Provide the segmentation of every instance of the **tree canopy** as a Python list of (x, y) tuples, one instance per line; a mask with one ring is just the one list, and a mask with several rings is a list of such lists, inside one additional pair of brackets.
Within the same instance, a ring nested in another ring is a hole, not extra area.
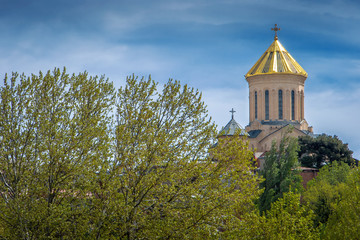
[(352, 151), (348, 149), (348, 144), (344, 144), (337, 136), (331, 136), (323, 134), (314, 138), (309, 136), (303, 136), (299, 137), (299, 144), (300, 148), (299, 155), (299, 159), (302, 165), (302, 166), (320, 168), (326, 164), (330, 164), (335, 161), (344, 162), (350, 165), (354, 163), (354, 159), (352, 157)]
[[(290, 190), (295, 191), (303, 189), (301, 183), (302, 179), (298, 170), (299, 164), (297, 154), (298, 146), (297, 139), (289, 136), (287, 132), (281, 140), (279, 144), (274, 141), (269, 152), (266, 152), (264, 168), (260, 173), (264, 180), (259, 186), (265, 190), (260, 197), (259, 202), (260, 211), (263, 212), (270, 209), (272, 203), (276, 201), (277, 199), (282, 197), (283, 193), (290, 191)], [(287, 131), (291, 131), (290, 127)]]
[[(117, 96), (116, 132), (115, 139), (116, 146), (114, 164), (110, 171), (113, 177), (111, 182), (121, 190), (114, 196), (117, 200), (114, 207), (118, 209), (118, 224), (122, 226), (120, 236), (131, 236), (130, 238), (198, 238), (208, 238), (217, 233), (219, 227), (225, 228), (235, 220), (234, 215), (237, 207), (249, 202), (256, 194), (247, 194), (256, 192), (256, 176), (252, 174), (252, 152), (247, 149), (247, 144), (240, 141), (231, 140), (223, 142), (220, 138), (216, 147), (212, 148), (216, 134), (215, 127), (207, 117), (205, 106), (198, 91), (171, 80), (163, 87), (162, 92), (157, 92), (157, 84), (150, 79), (138, 81), (134, 76), (127, 80), (126, 86), (119, 89)], [(121, 174), (123, 178), (117, 178)]]
[(309, 182), (307, 191), (304, 193), (303, 197), (304, 201), (308, 204), (309, 208), (314, 211), (315, 215), (314, 222), (316, 226), (325, 226), (333, 212), (335, 207), (341, 198), (343, 198), (343, 194), (346, 188), (346, 184), (348, 177), (352, 170), (350, 166), (345, 163), (341, 162), (333, 162), (332, 166), (328, 165), (321, 168), (317, 177)]
[(360, 198), (360, 168), (352, 168), (348, 175), (342, 190), (341, 193), (341, 197), (338, 202), (333, 203), (333, 210), (331, 215), (330, 215), (323, 234), (323, 239), (359, 239), (360, 237), (359, 229), (360, 221), (360, 204), (359, 206)]
[(263, 218), (261, 226), (263, 230), (263, 239), (319, 239), (319, 231), (314, 227), (313, 222), (314, 215), (312, 211), (308, 211), (305, 206), (302, 206), (300, 202), (300, 194), (298, 193), (288, 192), (283, 194), (283, 197), (272, 203), (271, 209), (267, 213), (265, 218)]
[(70, 76), (66, 72), (56, 69), (52, 72), (42, 73), (28, 77), (14, 73), (10, 78), (6, 76), (3, 85), (0, 90), (0, 183), (0, 223), (4, 230), (1, 234), (4, 238), (35, 239), (46, 237), (51, 238), (57, 238), (66, 235), (76, 235), (83, 232), (84, 225), (88, 220), (89, 208), (83, 208), (79, 205), (82, 199), (87, 199), (96, 186), (97, 172), (105, 170), (106, 164), (109, 160), (111, 147), (111, 132), (109, 127), (110, 119), (108, 114), (112, 108), (114, 97), (114, 87), (103, 77), (89, 77), (86, 72)]
[(231, 234), (247, 210), (253, 208), (253, 199), (259, 195), (258, 178), (254, 173), (252, 154), (246, 142), (241, 139), (219, 139), (215, 148), (216, 127), (207, 115), (206, 105), (202, 102), (201, 92), (171, 79), (158, 91), (158, 84), (150, 79), (139, 79), (133, 75), (127, 78), (126, 84), (116, 91), (111, 83), (103, 77), (90, 77), (86, 72), (70, 75), (63, 71), (56, 69), (43, 74), (27, 76), (14, 73), (10, 78), (6, 77), (0, 91), (0, 237), (5, 238), (34, 239), (44, 238), (101, 239), (124, 238), (129, 239), (150, 238), (217, 238)]
[(314, 213), (301, 203), (300, 198), (300, 193), (289, 192), (283, 193), (283, 196), (271, 204), (271, 208), (262, 215), (258, 212), (254, 211), (250, 214), (246, 215), (239, 225), (238, 228), (239, 230), (233, 239), (310, 239), (319, 239), (319, 229), (315, 227), (313, 223)]
[[(209, 116), (199, 91), (171, 79), (161, 86), (150, 78), (139, 78), (134, 75), (127, 77), (125, 85), (117, 89), (105, 77), (89, 76), (87, 72), (69, 75), (66, 70), (56, 69), (30, 76), (15, 73), (5, 78), (0, 90), (0, 239), (223, 239), (316, 239), (320, 237), (325, 239), (358, 237), (359, 213), (359, 169), (349, 167), (351, 151), (335, 137), (325, 137), (317, 139), (301, 138), (302, 158), (312, 166), (325, 166), (320, 171), (318, 178), (309, 183), (307, 192), (302, 192), (301, 178), (298, 172), (298, 140), (286, 134), (278, 144), (274, 142), (265, 159), (264, 170), (256, 174), (253, 153), (249, 148), (246, 138), (238, 135), (217, 137), (216, 127)], [(311, 145), (318, 140), (320, 145)]]

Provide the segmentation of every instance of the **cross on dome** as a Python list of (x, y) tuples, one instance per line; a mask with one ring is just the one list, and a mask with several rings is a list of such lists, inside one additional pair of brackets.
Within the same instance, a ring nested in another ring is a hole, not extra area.
[(228, 112), (231, 112), (232, 114), (232, 119), (234, 119), (234, 113), (236, 112), (232, 107), (232, 110)]
[(276, 23), (274, 28), (271, 28), (271, 30), (275, 32), (275, 35), (274, 40), (277, 40), (278, 39), (277, 35), (277, 31), (278, 31), (282, 30), (276, 26), (278, 25)]

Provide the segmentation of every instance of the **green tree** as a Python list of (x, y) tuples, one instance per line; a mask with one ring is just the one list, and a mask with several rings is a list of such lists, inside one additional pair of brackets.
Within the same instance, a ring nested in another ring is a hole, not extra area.
[(64, 236), (76, 236), (80, 231), (82, 235), (87, 222), (88, 209), (79, 204), (81, 200), (87, 198), (95, 185), (96, 172), (103, 171), (102, 167), (109, 159), (110, 145), (110, 134), (108, 113), (113, 106), (114, 90), (112, 84), (102, 77), (89, 77), (86, 72), (70, 76), (63, 70), (56, 69), (52, 72), (48, 71), (45, 75), (41, 72), (30, 77), (13, 73), (11, 77), (5, 76), (4, 83), (0, 90), (0, 230), (3, 227), (2, 238), (21, 239), (57, 238)]
[(180, 238), (199, 239), (232, 236), (241, 217), (254, 207), (253, 200), (259, 195), (258, 178), (254, 173), (252, 154), (248, 149), (247, 142), (239, 138), (219, 139), (217, 147), (213, 148), (216, 134), (215, 126), (207, 115), (207, 110), (198, 91), (171, 80), (158, 91), (156, 83), (150, 79), (139, 80), (134, 76), (128, 78), (125, 86), (116, 93), (112, 85), (103, 77), (89, 77), (86, 72), (70, 76), (66, 72), (55, 68), (54, 72), (29, 76), (13, 74), (10, 80), (6, 77), (0, 91), (0, 235), (6, 239), (97, 239)]
[(300, 148), (299, 155), (299, 159), (302, 165), (302, 166), (320, 168), (326, 164), (330, 164), (335, 161), (344, 162), (350, 165), (354, 163), (354, 159), (352, 157), (352, 151), (348, 149), (348, 144), (345, 144), (336, 136), (333, 137), (325, 134), (323, 134), (314, 138), (309, 136), (303, 136), (299, 137), (299, 144)]
[(347, 164), (342, 162), (338, 163), (333, 161), (333, 164), (325, 166), (321, 168), (317, 177), (308, 183), (308, 187), (307, 190), (304, 194), (304, 201), (309, 204), (310, 209), (314, 211), (315, 215), (314, 221), (316, 226), (320, 226), (323, 228), (325, 227), (331, 214), (334, 212), (334, 208), (337, 204), (343, 197), (343, 194), (346, 188), (346, 181), (352, 169)]
[(314, 227), (313, 220), (314, 216), (313, 212), (301, 204), (299, 193), (288, 192), (283, 194), (283, 196), (271, 204), (271, 209), (266, 211), (266, 215), (261, 215), (257, 212), (253, 211), (245, 216), (240, 223), (238, 227), (239, 230), (237, 234), (234, 238), (239, 239), (319, 239), (319, 233), (318, 229)]
[[(265, 179), (260, 186), (264, 191), (260, 197), (259, 202), (259, 208), (261, 213), (270, 209), (272, 203), (276, 201), (277, 199), (282, 197), (283, 193), (291, 191), (295, 191), (302, 190), (302, 184), (301, 186), (302, 179), (297, 169), (299, 165), (297, 154), (298, 146), (296, 138), (290, 137), (287, 132), (286, 134), (281, 140), (278, 146), (274, 140), (270, 151), (266, 153), (264, 168), (259, 174)], [(291, 127), (290, 129), (287, 131), (291, 131)]]
[(252, 152), (248, 150), (248, 146), (239, 139), (228, 140), (220, 139), (217, 147), (211, 149), (211, 154), (208, 153), (209, 148), (214, 144), (213, 140), (216, 135), (215, 127), (207, 117), (205, 105), (201, 100), (201, 95), (198, 91), (186, 86), (181, 86), (179, 82), (171, 80), (162, 88), (162, 92), (157, 92), (157, 84), (150, 79), (138, 81), (135, 76), (128, 78), (126, 86), (120, 89), (117, 96), (117, 114), (115, 156), (113, 167), (111, 168), (108, 183), (111, 188), (116, 187), (120, 190), (111, 196), (113, 201), (106, 206), (113, 215), (111, 228), (120, 237), (129, 239), (142, 238), (162, 238), (167, 239), (176, 238), (181, 239), (186, 238), (193, 239), (216, 238), (222, 234), (228, 234), (228, 231), (222, 232), (218, 229), (231, 229), (232, 224), (239, 220), (235, 216), (236, 211), (241, 211), (240, 207), (251, 203), (256, 194), (257, 184), (257, 178), (253, 173), (252, 160)]
[(271, 205), (271, 209), (267, 213), (262, 227), (264, 234), (264, 239), (319, 239), (319, 234), (318, 229), (314, 228), (313, 221), (314, 215), (312, 211), (308, 211), (308, 209), (300, 204), (300, 194), (297, 194), (290, 192), (283, 194), (283, 197), (279, 199)]
[(360, 237), (359, 229), (360, 223), (360, 208), (359, 204), (360, 200), (360, 168), (352, 168), (347, 178), (342, 192), (342, 196), (338, 203), (333, 205), (333, 210), (328, 220), (323, 236), (324, 239), (359, 239)]

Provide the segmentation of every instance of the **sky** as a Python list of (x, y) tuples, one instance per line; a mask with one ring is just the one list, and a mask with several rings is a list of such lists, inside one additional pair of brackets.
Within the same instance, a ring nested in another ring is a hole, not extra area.
[(278, 33), (280, 42), (296, 60), (308, 72), (308, 78), (305, 83), (305, 117), (310, 126), (314, 126), (314, 132), (336, 135), (354, 151), (354, 157), (360, 158), (360, 1), (354, 0), (186, 0), (179, 1), (171, 0), (63, 0), (59, 1), (47, 0), (0, 0), (0, 79), (4, 78), (5, 73), (18, 72), (28, 74), (66, 67), (69, 73), (77, 73), (85, 71), (92, 75), (105, 75), (118, 87), (123, 86), (127, 76), (134, 74), (146, 78), (151, 74), (152, 79), (162, 84), (172, 78), (201, 91), (210, 115), (217, 125), (219, 129), (227, 124), (231, 117), (230, 109), (235, 108), (235, 120), (244, 127), (249, 123), (248, 86), (244, 76), (270, 45), (275, 35), (270, 29), (276, 24), (282, 29)]

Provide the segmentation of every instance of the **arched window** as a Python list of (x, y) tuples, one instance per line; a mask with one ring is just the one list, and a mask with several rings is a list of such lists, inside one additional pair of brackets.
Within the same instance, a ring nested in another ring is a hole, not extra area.
[(267, 89), (265, 92), (265, 120), (269, 120), (269, 92)]
[(295, 120), (295, 93), (293, 89), (291, 92), (291, 119), (294, 120)]
[(258, 117), (257, 106), (257, 91), (255, 91), (254, 97), (255, 111), (255, 119), (259, 118)]
[(279, 115), (279, 119), (283, 119), (283, 94), (282, 90), (279, 90), (278, 93), (278, 105)]

